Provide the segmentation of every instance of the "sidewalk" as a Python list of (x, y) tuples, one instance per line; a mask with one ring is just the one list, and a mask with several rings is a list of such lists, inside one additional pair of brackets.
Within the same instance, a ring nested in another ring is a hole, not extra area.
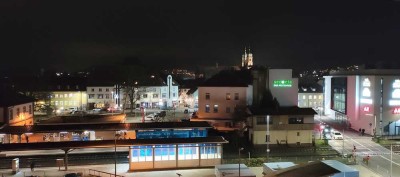
[[(77, 166), (70, 166), (68, 171), (59, 171), (57, 167), (37, 168), (32, 174), (29, 168), (25, 168), (21, 169), (20, 172), (14, 175), (11, 174), (11, 170), (0, 170), (0, 174), (1, 174), (5, 177), (21, 177), (33, 175), (40, 176), (50, 176), (54, 177), (58, 176), (62, 176), (69, 173), (81, 173), (85, 176), (89, 176), (89, 169), (92, 169), (106, 172), (114, 175), (114, 164), (110, 164), (106, 165), (99, 165)], [(182, 170), (179, 169), (175, 170), (154, 171), (136, 172), (127, 172), (128, 168), (128, 164), (117, 164), (117, 175), (128, 177), (155, 177), (159, 176), (166, 177), (178, 177), (177, 173), (181, 174), (184, 177), (215, 177), (215, 168), (188, 169)], [(349, 166), (360, 171), (360, 177), (381, 177), (368, 169), (361, 165), (353, 165)], [(250, 167), (251, 171), (258, 177), (262, 177), (262, 167)], [(110, 176), (109, 174), (101, 176)], [(98, 175), (98, 173), (95, 174)]]

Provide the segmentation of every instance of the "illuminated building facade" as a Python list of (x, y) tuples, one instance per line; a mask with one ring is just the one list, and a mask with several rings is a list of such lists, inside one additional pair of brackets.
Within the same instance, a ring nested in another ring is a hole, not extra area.
[(329, 76), (325, 76), (325, 82), (324, 95), (325, 99), (324, 108), (324, 113), (340, 121), (344, 122), (354, 130), (365, 129), (366, 134), (377, 135), (400, 135), (400, 70), (373, 70), (362, 70), (351, 72), (339, 72), (333, 73)]
[(246, 49), (245, 47), (244, 54), (242, 54), (242, 67), (245, 68), (249, 69), (253, 67), (253, 54), (251, 52), (250, 48)]

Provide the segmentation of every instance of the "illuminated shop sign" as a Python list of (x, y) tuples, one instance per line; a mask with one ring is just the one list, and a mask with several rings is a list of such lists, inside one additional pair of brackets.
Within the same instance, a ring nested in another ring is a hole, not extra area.
[(400, 80), (398, 79), (396, 79), (393, 83), (392, 85), (393, 91), (391, 95), (392, 98), (389, 101), (389, 105), (391, 106), (395, 106), (400, 105)]
[(363, 111), (366, 112), (370, 112), (370, 107), (367, 106), (363, 108)]
[(360, 102), (366, 104), (372, 104), (373, 102), (373, 100), (371, 98), (371, 91), (370, 86), (371, 88), (371, 83), (369, 79), (367, 78), (365, 78), (362, 82), (362, 89)]
[(274, 80), (273, 83), (273, 87), (292, 87), (292, 80)]
[(373, 103), (372, 99), (366, 99), (362, 98), (361, 100), (360, 98), (360, 102), (366, 104), (372, 104)]
[(394, 108), (393, 112), (391, 113), (396, 114), (400, 114), (400, 108)]
[(371, 85), (371, 83), (368, 78), (365, 78), (362, 84), (364, 88), (365, 87), (370, 87)]

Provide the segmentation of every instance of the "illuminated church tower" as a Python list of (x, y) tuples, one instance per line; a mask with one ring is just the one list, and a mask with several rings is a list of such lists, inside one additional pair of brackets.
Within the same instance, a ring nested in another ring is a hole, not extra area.
[(246, 48), (245, 47), (244, 54), (242, 56), (242, 67), (245, 68), (250, 69), (253, 65), (253, 56), (250, 50), (250, 49), (249, 47), (248, 52)]

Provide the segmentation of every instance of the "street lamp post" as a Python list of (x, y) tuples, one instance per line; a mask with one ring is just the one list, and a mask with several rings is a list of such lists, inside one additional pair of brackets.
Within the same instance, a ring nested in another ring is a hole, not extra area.
[(240, 168), (241, 160), (241, 156), (240, 158), (241, 153), (240, 152), (245, 148), (239, 148), (238, 152), (239, 156), (239, 167), (238, 172), (239, 176), (238, 174), (239, 177), (241, 176), (240, 172), (241, 168), (240, 170), (241, 166)]
[(271, 116), (267, 115), (267, 132), (266, 139), (267, 143), (266, 141), (267, 145), (267, 162), (269, 162), (269, 151), (270, 153), (269, 144), (270, 138), (269, 123), (270, 117)]
[(117, 173), (117, 152), (116, 151), (117, 143), (116, 143), (118, 138), (121, 137), (119, 136), (121, 135), (116, 133), (114, 139), (115, 140), (114, 143), (115, 148), (114, 151), (115, 149), (114, 154), (115, 168), (115, 174), (114, 172), (115, 177), (116, 177)]

